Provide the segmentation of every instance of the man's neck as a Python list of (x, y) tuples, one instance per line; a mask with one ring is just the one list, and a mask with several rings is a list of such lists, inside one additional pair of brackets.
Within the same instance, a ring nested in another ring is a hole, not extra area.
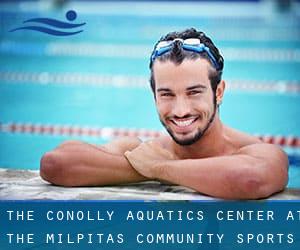
[(223, 125), (220, 120), (218, 115), (216, 115), (208, 130), (205, 133), (197, 142), (189, 146), (182, 146), (178, 144), (173, 141), (173, 147), (174, 151), (179, 158), (184, 159), (193, 159), (210, 157), (224, 155), (226, 148), (226, 143), (224, 133), (224, 129)]

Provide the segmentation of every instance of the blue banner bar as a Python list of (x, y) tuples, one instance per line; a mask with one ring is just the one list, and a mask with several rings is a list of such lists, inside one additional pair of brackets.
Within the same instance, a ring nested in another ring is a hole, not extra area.
[(0, 201), (0, 249), (133, 249), (228, 249), (300, 249), (300, 201), (289, 202), (285, 201), (279, 202), (268, 202), (264, 201), (252, 202), (224, 202), (220, 201), (198, 202), (140, 202), (78, 201)]

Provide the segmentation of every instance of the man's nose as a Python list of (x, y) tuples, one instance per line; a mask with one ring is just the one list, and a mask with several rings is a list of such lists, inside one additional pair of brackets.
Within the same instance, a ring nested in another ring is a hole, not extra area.
[(173, 107), (173, 115), (179, 117), (183, 117), (189, 114), (190, 114), (191, 109), (190, 104), (186, 98), (178, 97), (177, 97)]

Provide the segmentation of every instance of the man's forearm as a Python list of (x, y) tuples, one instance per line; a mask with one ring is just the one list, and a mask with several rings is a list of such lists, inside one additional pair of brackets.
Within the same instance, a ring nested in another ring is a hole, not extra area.
[(70, 186), (97, 186), (136, 182), (145, 180), (147, 179), (135, 171), (123, 155), (111, 154), (101, 149), (91, 145), (85, 144), (79, 144), (77, 145), (72, 145), (61, 149), (59, 148), (49, 153), (46, 153), (41, 160), (41, 166), (40, 171), (41, 177), (50, 182), (57, 185)]
[(172, 160), (161, 162), (157, 167), (156, 174), (156, 178), (192, 188), (199, 192), (213, 196), (231, 199), (255, 199), (265, 197), (278, 190), (267, 182), (267, 178), (262, 177), (268, 175), (264, 173), (266, 170), (262, 163), (261, 167), (259, 161), (248, 156), (225, 156), (223, 157), (217, 157), (201, 159), (177, 160)]

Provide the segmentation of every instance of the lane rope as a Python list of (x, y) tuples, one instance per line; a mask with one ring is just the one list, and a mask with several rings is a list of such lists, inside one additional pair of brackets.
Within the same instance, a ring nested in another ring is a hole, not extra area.
[[(148, 77), (142, 76), (114, 75), (108, 75), (85, 73), (84, 74), (78, 73), (61, 73), (39, 72), (12, 72), (8, 71), (6, 72), (0, 72), (0, 84), (4, 84), (4, 82), (9, 82), (10, 84), (19, 83), (26, 84), (28, 83), (44, 85), (53, 84), (60, 84), (72, 86), (77, 85), (100, 86), (109, 86), (121, 88), (125, 87), (129, 87), (150, 88)], [(232, 91), (265, 92), (300, 94), (300, 81), (266, 81), (244, 80), (233, 80), (227, 79), (227, 88)]]
[[(72, 43), (64, 42), (50, 42), (43, 46), (40, 43), (8, 41), (4, 41), (0, 43), (0, 52), (4, 54), (9, 54), (29, 56), (64, 56), (93, 57), (124, 58), (144, 59), (149, 57), (152, 50), (152, 46), (139, 44), (103, 44), (87, 42)], [(300, 62), (300, 50), (297, 48), (257, 48), (221, 47), (220, 49), (227, 61), (263, 62), (267, 61), (272, 62)]]
[[(117, 128), (107, 127), (92, 127), (88, 126), (68, 125), (61, 125), (57, 124), (53, 125), (42, 124), (24, 123), (0, 123), (0, 132), (9, 133), (20, 133), (36, 135), (66, 136), (81, 136), (94, 137), (106, 139), (118, 137), (131, 136), (145, 138), (156, 138), (165, 134), (164, 132), (156, 130), (144, 129)], [(263, 135), (255, 134), (256, 137), (260, 138), (263, 142), (294, 148), (300, 148), (300, 137), (295, 136), (267, 135)]]

